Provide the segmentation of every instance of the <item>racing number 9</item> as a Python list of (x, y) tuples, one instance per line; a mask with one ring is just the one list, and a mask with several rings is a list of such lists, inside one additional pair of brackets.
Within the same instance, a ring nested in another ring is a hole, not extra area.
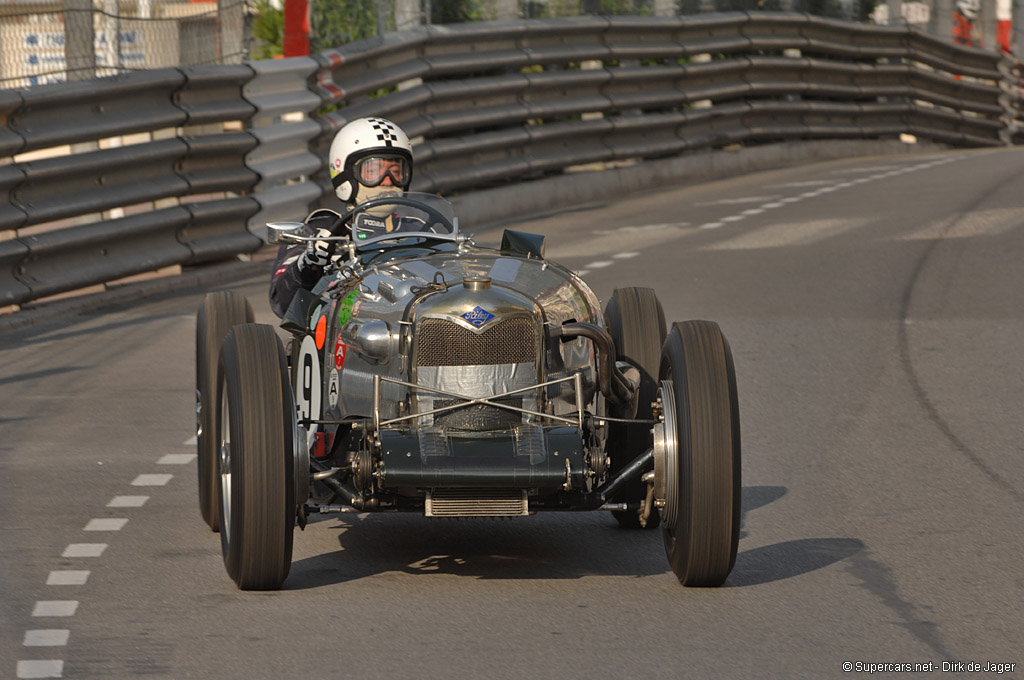
[[(319, 419), (321, 415), (321, 377), (316, 345), (313, 337), (306, 335), (301, 343), (298, 363), (299, 373), (296, 377), (296, 405), (299, 419)], [(312, 424), (307, 426), (310, 445), (314, 437), (318, 429), (318, 425)]]

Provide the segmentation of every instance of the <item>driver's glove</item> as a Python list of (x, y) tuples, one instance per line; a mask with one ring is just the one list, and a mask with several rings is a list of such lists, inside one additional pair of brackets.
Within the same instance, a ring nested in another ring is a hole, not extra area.
[[(324, 267), (330, 260), (334, 251), (335, 242), (324, 240), (316, 240), (307, 243), (306, 249), (302, 255), (298, 260), (298, 267), (300, 271), (304, 271), (312, 267)], [(329, 229), (321, 228), (317, 230), (316, 238), (323, 239), (332, 235)]]

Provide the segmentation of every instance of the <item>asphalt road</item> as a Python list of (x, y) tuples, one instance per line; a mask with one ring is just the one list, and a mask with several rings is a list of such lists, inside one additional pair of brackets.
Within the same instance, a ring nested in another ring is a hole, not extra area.
[[(687, 590), (678, 584), (664, 557), (660, 532), (623, 531), (605, 514), (558, 514), (503, 521), (433, 521), (410, 515), (343, 515), (317, 520), (296, 535), (292, 572), (280, 593), (240, 593), (223, 571), (218, 536), (207, 531), (198, 514), (194, 457), (194, 315), (203, 290), (168, 294), (0, 334), (0, 677), (133, 678), (517, 678), (842, 677), (844, 664), (932, 663), (941, 677), (944, 663), (1015, 664), (1008, 677), (1024, 676), (1024, 416), (1024, 151), (1002, 150), (840, 161), (684, 187), (666, 187), (518, 225), (549, 235), (548, 255), (582, 271), (604, 300), (617, 285), (654, 286), (670, 319), (704, 318), (719, 321), (734, 351), (743, 427), (743, 521), (738, 560), (724, 588)], [(271, 322), (264, 274), (232, 285), (251, 298), (260, 321)], [(478, 240), (495, 244), (501, 232), (487, 231)]]

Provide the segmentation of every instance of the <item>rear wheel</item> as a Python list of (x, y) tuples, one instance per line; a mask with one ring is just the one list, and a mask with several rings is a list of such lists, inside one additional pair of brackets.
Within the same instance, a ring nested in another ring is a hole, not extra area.
[(220, 521), (222, 551), (227, 572), (242, 590), (273, 590), (281, 587), (290, 569), (296, 510), (294, 475), (295, 420), (283, 347), (272, 327), (258, 324), (235, 326), (225, 339), (220, 356), (217, 437), (219, 443)]
[[(616, 347), (617, 360), (628, 361), (640, 369), (641, 380), (635, 413), (619, 407), (612, 407), (609, 413), (612, 417), (646, 419), (652, 419), (652, 403), (657, 395), (657, 380), (663, 344), (666, 336), (666, 322), (662, 307), (653, 289), (641, 287), (615, 289), (605, 311), (605, 320)], [(626, 466), (638, 455), (646, 451), (650, 442), (650, 425), (611, 423), (606, 447), (612, 458), (611, 470), (615, 472)], [(646, 495), (646, 485), (638, 478), (626, 485), (612, 501), (625, 502), (637, 507)], [(612, 512), (619, 525), (625, 528), (641, 528), (640, 515), (636, 510)], [(646, 523), (646, 528), (653, 528), (659, 525), (658, 510), (653, 510)]]
[(723, 584), (734, 565), (737, 551), (741, 505), (741, 462), (739, 413), (734, 366), (729, 345), (717, 324), (705, 320), (673, 324), (664, 347), (661, 366), (659, 398), (664, 412), (663, 422), (655, 426), (655, 496), (664, 501), (662, 524), (666, 553), (676, 577), (686, 586), (715, 586)]
[(212, 530), (218, 531), (217, 463), (218, 445), (215, 437), (213, 422), (216, 405), (218, 356), (224, 339), (233, 326), (252, 322), (255, 316), (248, 301), (238, 293), (221, 291), (206, 295), (197, 313), (196, 334), (196, 399), (199, 505), (202, 518)]

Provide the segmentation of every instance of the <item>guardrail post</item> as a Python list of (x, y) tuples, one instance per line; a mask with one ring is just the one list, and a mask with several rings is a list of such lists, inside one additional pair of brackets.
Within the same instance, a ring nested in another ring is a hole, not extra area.
[(67, 80), (88, 80), (95, 77), (96, 62), (94, 49), (95, 37), (93, 25), (93, 0), (66, 0), (64, 7), (65, 35), (65, 61), (67, 73)]

